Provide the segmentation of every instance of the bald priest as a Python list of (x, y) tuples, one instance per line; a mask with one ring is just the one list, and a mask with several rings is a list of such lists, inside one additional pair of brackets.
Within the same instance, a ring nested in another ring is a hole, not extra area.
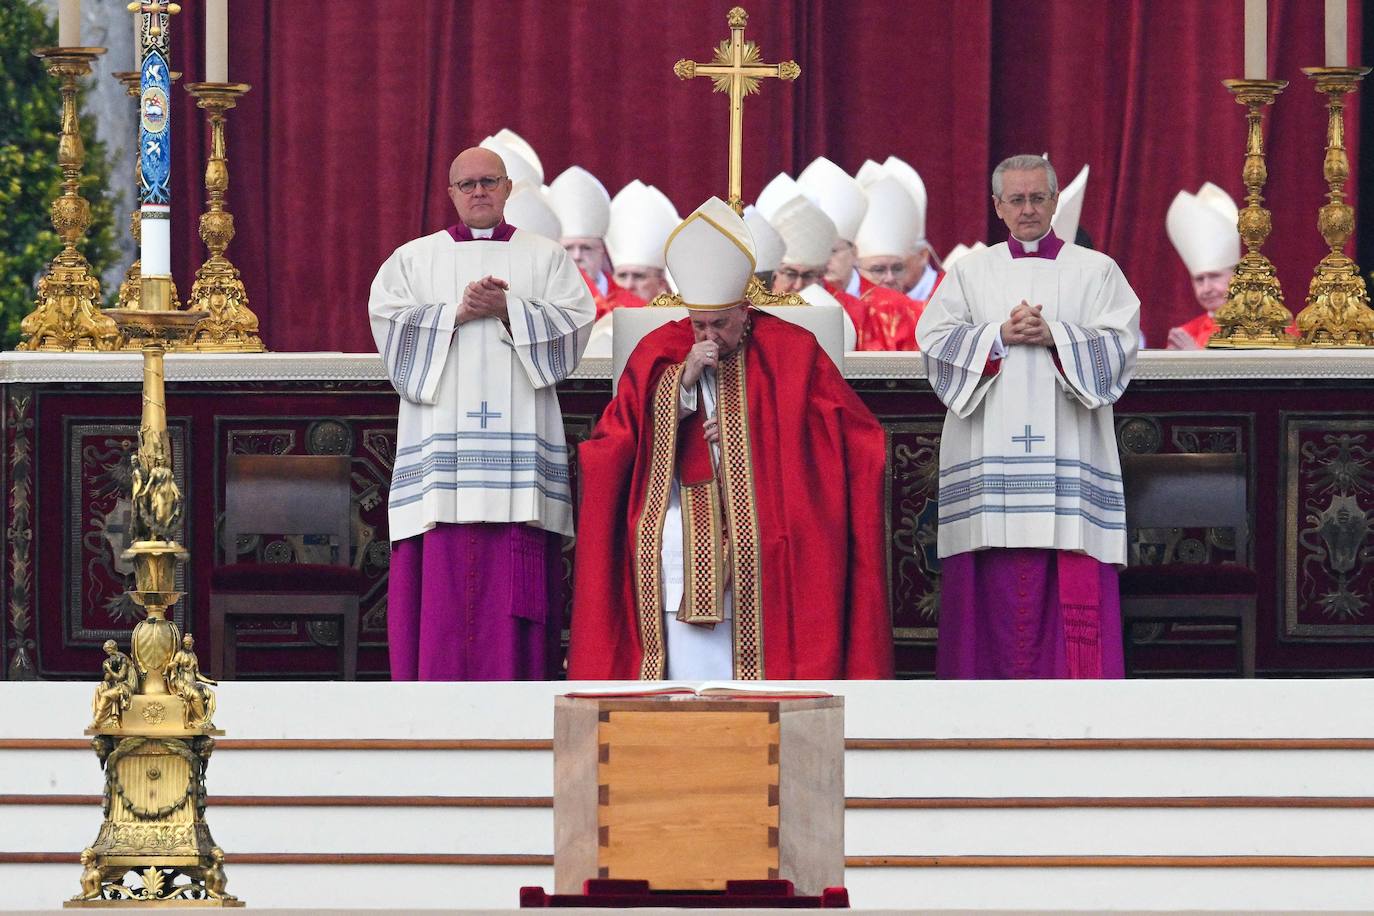
[(651, 331), (633, 352), (612, 402), (579, 452), (582, 485), (569, 672), (572, 679), (814, 679), (891, 677), (893, 667), (891, 629), (886, 592), (881, 502), (885, 459), (884, 432), (809, 331), (751, 308), (744, 292), (757, 263), (753, 239), (743, 220), (725, 203), (713, 197), (677, 226), (666, 244), (666, 260), (689, 316)]
[(391, 381), (400, 396), (397, 445), (388, 509), (393, 547), (388, 595), (388, 633), (393, 680), (504, 680), (548, 678), (556, 666), (561, 625), (554, 595), (563, 536), (574, 533), (567, 449), (554, 385), (574, 370), (589, 337), (595, 306), (577, 266), (556, 241), (512, 227), (503, 217), (512, 186), (501, 157), (485, 148), (463, 151), (450, 166), (448, 192), (460, 218), (456, 225), (402, 245), (379, 268), (369, 300), (371, 329)]

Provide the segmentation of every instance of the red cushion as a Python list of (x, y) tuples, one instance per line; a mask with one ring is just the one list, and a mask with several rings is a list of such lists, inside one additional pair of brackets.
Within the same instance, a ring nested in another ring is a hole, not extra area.
[(1121, 571), (1119, 579), (1121, 596), (1154, 596), (1177, 595), (1216, 596), (1223, 595), (1252, 595), (1257, 593), (1257, 578), (1254, 571), (1236, 564), (1168, 564), (1155, 566), (1131, 566)]
[(269, 592), (362, 594), (365, 584), (365, 577), (352, 567), (317, 564), (274, 564), (240, 563), (217, 567), (212, 571), (211, 590), (223, 592)]

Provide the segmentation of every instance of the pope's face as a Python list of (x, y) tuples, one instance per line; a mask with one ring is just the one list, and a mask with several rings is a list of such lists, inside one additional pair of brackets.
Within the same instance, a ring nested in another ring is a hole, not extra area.
[(562, 239), (563, 248), (585, 274), (594, 280), (601, 275), (605, 256), (605, 247), (602, 239), (591, 237), (566, 237)]
[(1209, 314), (1213, 314), (1226, 302), (1229, 285), (1234, 273), (1234, 268), (1224, 270), (1203, 272), (1192, 276), (1191, 280), (1197, 303)]
[(848, 284), (854, 269), (856, 260), (856, 249), (852, 243), (842, 239), (838, 239), (832, 249), (831, 256), (826, 266), (825, 279), (842, 289)]
[(470, 228), (483, 229), (495, 227), (502, 220), (505, 204), (511, 192), (512, 183), (506, 175), (504, 164), (497, 154), (482, 148), (472, 148), (461, 153), (450, 166), (448, 193), (462, 222)]
[(738, 350), (744, 339), (748, 325), (748, 307), (744, 304), (722, 310), (689, 310), (689, 317), (696, 342), (709, 341), (717, 345), (719, 358), (725, 358)]
[(1013, 237), (1022, 242), (1034, 241), (1042, 237), (1049, 231), (1052, 217), (1057, 206), (1057, 194), (1052, 194), (1049, 187), (1048, 173), (1043, 169), (1037, 168), (1028, 170), (1010, 170), (1003, 173), (1001, 197), (993, 197), (996, 213), (1007, 226)]

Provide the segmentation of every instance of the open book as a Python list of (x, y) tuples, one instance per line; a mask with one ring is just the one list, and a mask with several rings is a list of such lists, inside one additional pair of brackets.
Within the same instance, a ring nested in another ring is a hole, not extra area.
[(828, 698), (834, 695), (827, 692), (805, 687), (788, 687), (766, 682), (726, 681), (682, 682), (645, 681), (641, 682), (626, 682), (601, 685), (585, 690), (568, 691), (565, 695), (576, 698), (654, 697), (677, 698), (699, 697), (717, 699), (739, 698), (768, 699)]

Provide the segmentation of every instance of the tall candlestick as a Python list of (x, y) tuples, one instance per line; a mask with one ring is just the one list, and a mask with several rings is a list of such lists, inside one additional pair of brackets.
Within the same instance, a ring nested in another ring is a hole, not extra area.
[(227, 73), (227, 0), (206, 0), (206, 40), (205, 81), (228, 83)]
[(58, 13), (58, 44), (62, 47), (81, 47), (80, 24), (81, 4), (79, 0), (59, 0)]
[(141, 309), (166, 312), (172, 308), (170, 288), (170, 170), (171, 162), (169, 36), (170, 14), (180, 11), (176, 3), (150, 1), (131, 4), (143, 18), (143, 33), (147, 40), (140, 68), (140, 205), (141, 243), (140, 257), (142, 282)]
[(1329, 68), (1343, 68), (1347, 66), (1347, 0), (1325, 0), (1325, 66)]
[(1244, 78), (1248, 80), (1262, 80), (1266, 79), (1267, 63), (1267, 19), (1266, 0), (1245, 0), (1244, 15)]
[(141, 67), (143, 53), (142, 22), (143, 17), (141, 12), (135, 12), (132, 17), (133, 23), (133, 70), (136, 74)]

